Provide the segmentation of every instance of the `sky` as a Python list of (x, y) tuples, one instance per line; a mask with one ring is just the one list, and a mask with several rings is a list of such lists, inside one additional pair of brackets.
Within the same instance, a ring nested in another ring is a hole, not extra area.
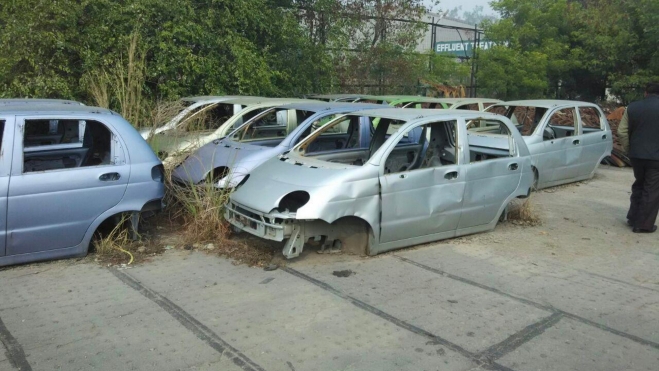
[[(462, 10), (470, 11), (476, 6), (484, 6), (484, 14), (496, 14), (489, 5), (490, 0), (440, 0), (439, 8), (443, 11), (450, 10), (456, 7), (462, 6)], [(425, 0), (427, 5), (432, 4), (432, 0)]]

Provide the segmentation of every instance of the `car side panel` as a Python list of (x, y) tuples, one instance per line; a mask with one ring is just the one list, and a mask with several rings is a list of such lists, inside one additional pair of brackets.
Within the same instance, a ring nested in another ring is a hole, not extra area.
[(445, 232), (454, 233), (460, 220), (462, 200), (465, 187), (464, 176), (460, 175), (456, 178), (447, 179), (446, 174), (454, 172), (460, 174), (462, 165), (450, 165), (384, 175), (380, 177), (382, 193), (382, 201), (381, 243), (386, 243)]
[(2, 141), (0, 151), (0, 257), (5, 256), (6, 252), (7, 220), (8, 215), (7, 210), (8, 194), (11, 169), (12, 154), (14, 130), (14, 116), (9, 116), (5, 117), (0, 117), (0, 121), (5, 121), (4, 127), (4, 131), (2, 134)]
[[(11, 179), (8, 196), (8, 215), (7, 228), (8, 234), (6, 255), (22, 254), (73, 247), (81, 243), (89, 227), (96, 218), (119, 203), (123, 198), (130, 175), (130, 166), (128, 162), (116, 165), (95, 166), (37, 172), (23, 173), (23, 138), (24, 118), (17, 119)], [(117, 173), (120, 177), (115, 180), (101, 180), (101, 176), (109, 173)], [(112, 126), (103, 122), (107, 127), (117, 135)], [(120, 149), (125, 152), (125, 144)]]

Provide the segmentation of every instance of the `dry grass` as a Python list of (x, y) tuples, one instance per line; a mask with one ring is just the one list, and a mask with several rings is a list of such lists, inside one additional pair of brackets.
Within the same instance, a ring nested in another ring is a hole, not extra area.
[(540, 225), (541, 221), (531, 197), (522, 200), (516, 201), (510, 204), (508, 214), (508, 220), (514, 224), (533, 226)]
[(84, 75), (81, 81), (94, 101), (94, 104), (100, 107), (115, 109), (129, 122), (138, 127), (149, 126), (151, 108), (149, 103), (144, 96), (144, 86), (146, 79), (146, 52), (140, 46), (140, 38), (138, 33), (134, 32), (131, 36), (126, 55), (119, 58), (110, 68), (91, 72)]
[(128, 226), (128, 216), (124, 216), (120, 220), (107, 234), (96, 236), (93, 242), (94, 251), (98, 260), (112, 264), (124, 264), (129, 265), (135, 262), (142, 262), (147, 256), (151, 256), (161, 251), (161, 249), (149, 241), (144, 239), (139, 235), (137, 239), (133, 240)]
[(230, 233), (230, 229), (223, 216), (224, 206), (230, 197), (230, 190), (216, 187), (213, 182), (207, 181), (200, 184), (194, 184), (182, 185), (174, 183), (171, 177), (171, 173), (168, 169), (166, 182), (168, 210), (172, 219), (179, 220), (184, 227), (184, 242), (188, 244), (205, 243), (209, 242), (222, 243)]

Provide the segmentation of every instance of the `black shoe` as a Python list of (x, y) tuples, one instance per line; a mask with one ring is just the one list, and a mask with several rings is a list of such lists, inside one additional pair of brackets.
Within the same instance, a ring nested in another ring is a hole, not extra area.
[(657, 230), (657, 226), (655, 224), (651, 229), (647, 229), (633, 228), (633, 233), (653, 233)]

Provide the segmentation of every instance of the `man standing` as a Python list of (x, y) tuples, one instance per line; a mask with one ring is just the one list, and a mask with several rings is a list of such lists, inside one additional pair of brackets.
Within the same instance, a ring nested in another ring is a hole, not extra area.
[(659, 83), (651, 83), (646, 86), (645, 99), (631, 103), (627, 108), (618, 128), (618, 136), (621, 144), (631, 159), (635, 180), (632, 186), (631, 204), (627, 217), (629, 225), (633, 227), (633, 233), (654, 233), (657, 229), (655, 223), (659, 210)]

